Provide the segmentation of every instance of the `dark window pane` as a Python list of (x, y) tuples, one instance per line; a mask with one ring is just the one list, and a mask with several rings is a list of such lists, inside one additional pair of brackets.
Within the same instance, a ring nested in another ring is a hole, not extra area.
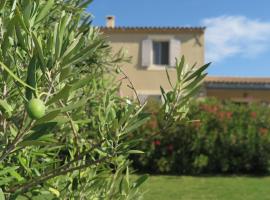
[(162, 42), (161, 45), (161, 63), (162, 65), (166, 65), (169, 64), (169, 43), (167, 42)]
[(153, 64), (160, 65), (165, 65), (169, 64), (169, 42), (164, 42), (154, 41), (153, 44)]
[(155, 64), (159, 64), (160, 62), (160, 43), (158, 42), (153, 42), (153, 63)]

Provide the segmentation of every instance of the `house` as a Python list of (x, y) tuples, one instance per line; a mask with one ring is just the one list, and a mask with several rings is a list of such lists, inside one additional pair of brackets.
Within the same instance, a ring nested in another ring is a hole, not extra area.
[[(165, 66), (170, 66), (168, 71), (174, 81), (176, 77), (174, 65), (175, 65), (175, 58), (184, 55), (188, 64), (192, 66), (195, 62), (199, 66), (204, 64), (204, 27), (115, 27), (115, 23), (113, 15), (112, 16), (107, 17), (107, 26), (100, 28), (103, 33), (107, 35), (113, 49), (118, 52), (121, 48), (125, 49), (132, 58), (132, 62), (124, 65), (123, 69), (133, 84), (139, 96), (143, 101), (149, 97), (161, 99), (160, 88), (161, 84), (166, 91), (170, 89), (167, 79), (165, 70)], [(134, 96), (133, 92), (130, 88), (126, 87), (127, 82), (126, 81), (121, 89), (121, 95), (128, 96)]]
[[(176, 75), (174, 66), (175, 64), (175, 57), (179, 58), (181, 55), (185, 55), (186, 63), (191, 66), (196, 62), (198, 67), (204, 65), (204, 56), (205, 50), (204, 37), (205, 27), (119, 27), (115, 26), (115, 20), (114, 16), (108, 16), (106, 26), (99, 29), (107, 36), (114, 51), (125, 49), (132, 58), (132, 62), (128, 63), (123, 66), (123, 70), (127, 75), (134, 86), (142, 102), (149, 98), (161, 99), (160, 86), (162, 85), (166, 91), (170, 89), (165, 70), (165, 66), (169, 66), (169, 73), (173, 81), (175, 81)], [(247, 103), (256, 101), (265, 102), (270, 102), (270, 78), (255, 78), (223, 77), (206, 77), (200, 96), (216, 97), (222, 100), (226, 99), (230, 99), (239, 103)], [(128, 82), (126, 79), (121, 86), (121, 95), (124, 96), (134, 97), (134, 91), (127, 86)]]
[(214, 97), (222, 100), (229, 99), (235, 102), (245, 104), (247, 103), (258, 102), (266, 104), (270, 103), (270, 78), (256, 77), (211, 77), (207, 76), (204, 82), (204, 91), (203, 89), (204, 94), (201, 96)]

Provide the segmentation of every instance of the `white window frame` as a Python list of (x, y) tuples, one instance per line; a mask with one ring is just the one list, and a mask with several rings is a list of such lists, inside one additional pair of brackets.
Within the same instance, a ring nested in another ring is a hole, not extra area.
[[(147, 70), (165, 70), (166, 68), (170, 70), (175, 70), (175, 66), (172, 66), (170, 62), (171, 58), (171, 51), (170, 53), (171, 45), (171, 40), (173, 40), (175, 39), (180, 41), (181, 42), (178, 38), (175, 37), (175, 35), (147, 35), (149, 36), (145, 39), (148, 39), (152, 41), (152, 45), (153, 43), (153, 41), (159, 42), (168, 42), (169, 44), (169, 63), (168, 65), (157, 65), (153, 64), (153, 44), (151, 49), (150, 56), (151, 64), (148, 66), (144, 68)], [(179, 47), (180, 49), (182, 48), (180, 47)]]
[[(160, 42), (168, 42), (169, 44), (169, 59), (170, 57), (170, 41), (173, 37), (174, 39), (174, 35), (149, 35), (147, 39), (149, 39), (153, 41)], [(151, 51), (151, 56), (150, 61), (151, 59), (151, 65), (146, 69), (151, 70), (165, 70), (166, 67), (169, 67), (169, 65), (157, 65), (153, 64), (153, 45)]]

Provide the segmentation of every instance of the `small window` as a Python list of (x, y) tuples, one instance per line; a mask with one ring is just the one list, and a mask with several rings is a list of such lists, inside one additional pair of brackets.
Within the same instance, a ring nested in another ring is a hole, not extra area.
[(138, 95), (140, 102), (141, 104), (142, 102), (142, 104), (146, 102), (147, 101), (151, 101), (162, 102), (162, 98), (161, 95), (146, 95), (140, 94)]
[(153, 41), (153, 64), (158, 65), (168, 65), (169, 63), (169, 42), (167, 41)]

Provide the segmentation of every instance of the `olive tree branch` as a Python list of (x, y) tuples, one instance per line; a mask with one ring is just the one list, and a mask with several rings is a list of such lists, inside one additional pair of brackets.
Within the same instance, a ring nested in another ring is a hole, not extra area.
[(24, 115), (21, 126), (18, 132), (17, 133), (17, 134), (13, 140), (10, 144), (7, 144), (7, 145), (3, 151), (2, 155), (0, 157), (0, 162), (2, 162), (16, 147), (16, 146), (21, 139), (25, 134), (27, 132), (33, 127), (34, 121), (34, 120), (30, 123), (29, 127), (23, 130), (23, 128), (22, 128), (27, 115), (25, 111), (24, 110)]
[[(65, 112), (65, 115), (68, 117), (69, 121), (72, 131), (74, 138), (74, 142), (78, 152), (78, 134), (75, 128), (74, 123), (69, 113), (67, 112)], [(51, 76), (52, 76), (50, 71), (46, 73), (47, 77), (47, 82), (48, 82), (50, 86), (49, 87), (48, 93), (45, 100), (45, 104), (47, 102), (51, 92), (56, 90), (55, 89), (54, 82)], [(60, 100), (58, 101), (61, 106), (61, 107), (65, 107), (66, 106), (63, 102), (63, 101)]]
[(33, 187), (34, 186), (44, 182), (55, 177), (62, 175), (64, 175), (70, 172), (83, 169), (89, 167), (93, 165), (96, 165), (101, 163), (104, 162), (110, 158), (111, 157), (107, 156), (100, 159), (93, 161), (89, 161), (82, 165), (80, 165), (75, 167), (65, 168), (62, 171), (61, 168), (63, 167), (60, 167), (60, 170), (57, 169), (49, 173), (44, 174), (39, 177), (36, 179), (31, 180), (21, 185), (13, 187), (6, 192), (10, 193), (18, 191), (23, 192), (27, 191), (28, 189)]
[[(74, 142), (77, 150), (77, 154), (79, 152), (78, 141), (78, 133), (76, 129), (75, 128), (74, 123), (69, 113), (67, 112), (65, 112), (65, 113), (69, 120), (70, 126), (71, 126), (74, 138)], [(60, 105), (63, 107), (65, 107), (65, 105), (60, 99), (59, 101)]]
[(130, 79), (124, 71), (120, 68), (119, 67), (120, 72), (125, 76), (120, 80), (126, 79), (129, 83), (131, 85), (127, 85), (129, 88), (133, 90), (137, 100), (140, 105), (141, 105), (141, 103), (137, 92), (134, 86), (134, 85)]

